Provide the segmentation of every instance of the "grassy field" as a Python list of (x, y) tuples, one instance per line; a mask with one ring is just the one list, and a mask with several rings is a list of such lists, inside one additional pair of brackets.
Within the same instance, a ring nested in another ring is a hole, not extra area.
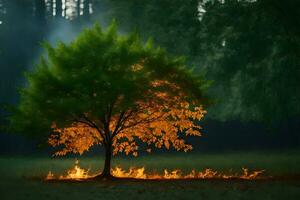
[[(84, 199), (86, 200), (93, 199), (203, 199), (207, 200), (214, 199), (228, 199), (232, 200), (237, 199), (262, 199), (266, 200), (283, 199), (300, 199), (300, 180), (275, 180), (245, 181), (233, 180), (229, 181), (219, 180), (194, 180), (190, 181), (186, 180), (168, 181), (132, 181), (72, 182), (46, 182), (43, 179), (50, 169), (55, 174), (63, 174), (74, 165), (74, 158), (70, 159), (30, 157), (0, 157), (0, 170), (1, 174), (0, 185), (0, 200), (13, 199)], [(172, 169), (180, 169), (186, 173), (192, 169), (201, 170), (205, 168), (211, 168), (219, 171), (226, 172), (231, 170), (235, 172), (240, 172), (242, 167), (246, 167), (253, 170), (258, 169), (262, 169), (266, 170), (265, 175), (293, 177), (300, 174), (300, 155), (299, 151), (291, 151), (287, 152), (265, 152), (210, 154), (175, 154), (153, 155), (136, 158), (115, 158), (113, 161), (113, 166), (120, 166), (126, 169), (130, 166), (134, 166), (138, 167), (145, 166), (147, 171), (162, 172), (163, 168)], [(80, 166), (84, 168), (89, 168), (93, 174), (100, 171), (103, 163), (100, 156), (99, 158), (80, 158)]]

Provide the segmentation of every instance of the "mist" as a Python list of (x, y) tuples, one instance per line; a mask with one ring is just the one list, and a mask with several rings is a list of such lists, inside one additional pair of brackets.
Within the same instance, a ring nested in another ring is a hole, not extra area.
[[(69, 43), (84, 29), (98, 23), (104, 28), (114, 19), (118, 21), (120, 33), (136, 31), (140, 33), (143, 40), (152, 37), (156, 45), (162, 46), (172, 55), (182, 55), (187, 57), (187, 62), (199, 71), (205, 71), (208, 79), (214, 79), (214, 85), (208, 93), (216, 96), (216, 102), (222, 102), (208, 109), (208, 117), (200, 124), (203, 128), (203, 137), (192, 139), (191, 143), (195, 144), (195, 151), (227, 151), (256, 149), (271, 150), (291, 149), (298, 148), (300, 144), (299, 128), (299, 113), (294, 113), (298, 108), (289, 103), (284, 101), (284, 97), (291, 96), (291, 92), (276, 95), (280, 88), (266, 88), (269, 92), (265, 96), (279, 96), (278, 104), (274, 101), (264, 99), (254, 104), (250, 101), (256, 88), (252, 89), (247, 85), (241, 83), (251, 83), (233, 73), (230, 80), (225, 80), (223, 71), (229, 76), (232, 71), (231, 65), (240, 62), (233, 59), (229, 61), (224, 58), (224, 62), (220, 64), (217, 59), (223, 55), (233, 43), (229, 35), (226, 41), (226, 46), (222, 45), (225, 40), (217, 38), (232, 30), (219, 30), (216, 25), (214, 30), (203, 26), (209, 19), (220, 19), (219, 16), (212, 16), (215, 12), (209, 12), (210, 6), (205, 6), (206, 0), (199, 9), (199, 1), (174, 1), (174, 5), (166, 6), (168, 1), (162, 1), (161, 5), (156, 1), (134, 1), (129, 3), (125, 1), (95, 0), (47, 0), (43, 1), (35, 0), (0, 0), (0, 104), (16, 104), (19, 98), (18, 89), (26, 84), (23, 73), (34, 69), (42, 56), (47, 57), (41, 43), (47, 42), (54, 46), (59, 42)], [(47, 148), (39, 148), (41, 141), (33, 141), (17, 134), (9, 134), (2, 131), (0, 138), (0, 154), (47, 151)], [(272, 112), (277, 105), (283, 105), (283, 109), (278, 111), (278, 116), (283, 116), (285, 120), (261, 120), (274, 117)], [(285, 25), (289, 27), (291, 38), (297, 33), (290, 19)], [(264, 52), (254, 51), (255, 59), (266, 56)], [(241, 102), (240, 97), (250, 95), (249, 104)], [(287, 85), (291, 85), (291, 91), (296, 91), (296, 83), (287, 81)], [(262, 81), (254, 78), (253, 84), (259, 88)], [(209, 70), (219, 65), (224, 68), (215, 72)], [(265, 71), (254, 72), (252, 77), (257, 77)], [(220, 93), (227, 98), (219, 100)], [(252, 1), (253, 5), (261, 6), (258, 2)], [(272, 65), (271, 60), (265, 61), (267, 65)], [(260, 106), (270, 110), (255, 109)], [(5, 116), (7, 113), (1, 110), (1, 115)], [(268, 105), (274, 103), (274, 107), (268, 108)], [(299, 102), (296, 95), (294, 102)], [(211, 35), (204, 31), (209, 29)], [(3, 118), (1, 124), (7, 123)], [(178, 5), (182, 5), (181, 9), (177, 9)], [(225, 52), (219, 52), (223, 47)], [(271, 47), (274, 51), (279, 48)], [(230, 24), (227, 20), (223, 24)], [(213, 52), (210, 56), (206, 54)], [(230, 84), (235, 83), (234, 87)]]

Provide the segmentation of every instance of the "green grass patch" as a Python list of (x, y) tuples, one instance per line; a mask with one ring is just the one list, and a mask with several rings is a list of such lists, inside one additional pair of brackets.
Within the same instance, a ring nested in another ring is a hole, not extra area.
[[(205, 180), (191, 181), (185, 180), (181, 181), (155, 182), (140, 181), (104, 182), (46, 182), (43, 179), (50, 169), (55, 175), (65, 174), (68, 169), (74, 166), (75, 158), (52, 158), (30, 157), (0, 157), (0, 171), (1, 175), (0, 184), (0, 200), (13, 199), (73, 199), (71, 200), (83, 199), (162, 199), (166, 200), (171, 199), (229, 199), (261, 199), (265, 200), (272, 199), (300, 199), (300, 181), (296, 180), (290, 181), (221, 181)], [(140, 167), (145, 165), (146, 171), (162, 172), (163, 169), (181, 169), (184, 173), (194, 169), (201, 170), (207, 168), (211, 168), (223, 172), (227, 172), (231, 170), (235, 172), (241, 172), (241, 167), (246, 167), (253, 170), (258, 169), (265, 169), (267, 175), (280, 176), (291, 176), (300, 174), (300, 156), (299, 151), (286, 151), (284, 152), (237, 152), (218, 154), (198, 154), (188, 153), (152, 155), (135, 158), (130, 157), (126, 158), (122, 157), (117, 157), (113, 159), (113, 166), (120, 166), (126, 170), (131, 166)], [(80, 157), (80, 166), (87, 169), (88, 168), (94, 173), (100, 172), (103, 165), (103, 160), (101, 155), (98, 157)]]

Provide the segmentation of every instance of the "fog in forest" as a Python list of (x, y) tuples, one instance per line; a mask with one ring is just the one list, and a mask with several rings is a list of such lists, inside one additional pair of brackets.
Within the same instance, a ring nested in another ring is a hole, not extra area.
[[(42, 45), (43, 41), (55, 46), (59, 41), (70, 42), (84, 29), (93, 26), (96, 22), (104, 28), (114, 19), (118, 22), (120, 34), (137, 31), (145, 41), (149, 37), (153, 38), (155, 44), (164, 48), (173, 56), (186, 56), (187, 64), (195, 68), (197, 73), (202, 73), (211, 83), (207, 90), (207, 94), (214, 101), (207, 107), (208, 115), (200, 123), (203, 128), (203, 137), (191, 139), (196, 152), (213, 151), (211, 152), (242, 150), (277, 150), (298, 148), (300, 144), (300, 92), (300, 8), (299, 1), (261, 0), (222, 0), (148, 0), (144, 1), (136, 0), (117, 1), (113, 0), (0, 0), (0, 104), (4, 106), (8, 104), (17, 104), (19, 97), (18, 88), (27, 85), (23, 73), (32, 70), (45, 53)], [(13, 154), (44, 153), (50, 151), (42, 141), (29, 139), (19, 134), (7, 133), (2, 129), (0, 136), (0, 154)], [(1, 109), (0, 125), (5, 125), (7, 112)]]

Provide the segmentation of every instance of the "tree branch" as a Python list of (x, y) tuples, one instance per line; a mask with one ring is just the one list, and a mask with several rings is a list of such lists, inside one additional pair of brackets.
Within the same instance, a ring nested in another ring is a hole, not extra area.
[(107, 141), (103, 132), (95, 123), (85, 116), (83, 114), (82, 117), (85, 121), (81, 120), (77, 118), (74, 119), (75, 122), (77, 122), (85, 124), (91, 127), (91, 128), (95, 128), (99, 133), (102, 138), (104, 143), (107, 143)]
[(120, 117), (118, 123), (113, 134), (112, 133), (112, 138), (113, 138), (122, 130), (122, 126), (123, 127), (125, 122), (133, 115), (134, 111), (135, 110), (130, 110), (128, 114), (126, 115), (125, 116), (126, 112), (124, 112), (122, 119)]
[(125, 130), (129, 128), (131, 128), (138, 125), (143, 124), (151, 123), (152, 122), (156, 122), (161, 121), (159, 120), (163, 117), (163, 113), (161, 116), (153, 118), (148, 119), (150, 118), (148, 118), (144, 120), (137, 121), (127, 126), (122, 126), (122, 128), (120, 128), (119, 132), (123, 130)]
[(119, 116), (116, 126), (112, 134), (112, 139), (117, 132), (120, 126), (122, 121), (125, 114), (125, 111), (122, 111)]

